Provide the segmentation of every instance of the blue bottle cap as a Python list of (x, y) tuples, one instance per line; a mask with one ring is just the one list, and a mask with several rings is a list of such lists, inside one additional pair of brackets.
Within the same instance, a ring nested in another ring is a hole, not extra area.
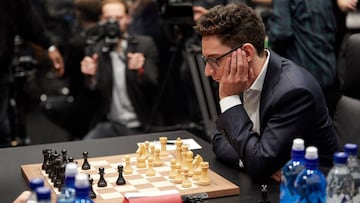
[(333, 159), (335, 163), (344, 164), (347, 162), (348, 155), (346, 154), (348, 153), (342, 152), (338, 152), (334, 153)]
[(36, 189), (37, 199), (38, 201), (43, 200), (51, 200), (51, 192), (49, 188), (47, 187), (40, 187)]
[(40, 177), (36, 178), (30, 179), (29, 184), (30, 189), (33, 190), (34, 190), (39, 187), (43, 187), (44, 185), (44, 180), (41, 178)]
[(357, 155), (358, 149), (358, 148), (357, 144), (348, 143), (344, 145), (344, 151), (350, 155)]

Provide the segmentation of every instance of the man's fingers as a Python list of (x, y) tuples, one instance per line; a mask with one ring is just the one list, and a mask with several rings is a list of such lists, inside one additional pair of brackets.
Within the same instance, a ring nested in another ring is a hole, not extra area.
[(230, 72), (230, 76), (235, 76), (238, 71), (237, 68), (238, 70), (238, 58), (236, 52), (237, 51), (235, 51), (231, 53), (231, 59), (230, 70), (229, 74)]

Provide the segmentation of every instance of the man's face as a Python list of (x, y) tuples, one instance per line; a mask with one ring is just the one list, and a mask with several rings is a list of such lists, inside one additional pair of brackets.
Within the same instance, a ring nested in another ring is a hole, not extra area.
[(126, 14), (124, 5), (120, 3), (108, 3), (102, 6), (102, 13), (101, 20), (105, 20), (114, 19), (118, 21), (120, 28), (120, 29), (122, 32), (126, 32), (128, 23), (129, 21), (129, 16)]
[(228, 46), (221, 43), (218, 37), (214, 36), (203, 36), (202, 39), (202, 53), (205, 58), (210, 58), (211, 60), (213, 62), (207, 62), (205, 68), (205, 75), (207, 76), (211, 76), (215, 82), (220, 82), (221, 79), (223, 74), (223, 67), (225, 63), (227, 57), (231, 56), (232, 55), (228, 55), (223, 57), (218, 60), (212, 60), (217, 58), (221, 56), (231, 50), (231, 47)]

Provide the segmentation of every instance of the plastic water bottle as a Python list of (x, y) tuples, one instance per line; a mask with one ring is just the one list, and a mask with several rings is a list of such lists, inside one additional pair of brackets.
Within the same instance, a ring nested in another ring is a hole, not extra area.
[(41, 177), (37, 178), (30, 179), (29, 184), (30, 190), (31, 188), (31, 193), (29, 197), (26, 202), (27, 203), (37, 203), (36, 189), (40, 187), (43, 187), (44, 186), (44, 182), (43, 178), (39, 178)]
[(295, 192), (294, 185), (295, 180), (298, 175), (305, 167), (305, 158), (304, 160), (305, 151), (304, 140), (300, 138), (297, 138), (293, 140), (291, 156), (291, 160), (289, 161), (282, 167), (281, 172), (282, 174), (280, 188), (280, 202), (282, 203), (297, 202), (300, 198), (298, 194)]
[(75, 178), (78, 173), (77, 164), (72, 162), (66, 164), (65, 173), (65, 187), (68, 188), (75, 188)]
[(46, 187), (38, 187), (36, 190), (37, 199), (37, 203), (51, 203), (51, 193), (50, 188)]
[(358, 158), (357, 159), (358, 149), (358, 145), (349, 143), (344, 145), (344, 150), (348, 155), (348, 166), (350, 170), (350, 172), (354, 180), (354, 187), (353, 202), (356, 203), (360, 202), (360, 162)]
[(348, 157), (347, 153), (343, 152), (336, 152), (334, 155), (333, 159), (334, 161), (334, 165), (329, 172), (327, 178), (327, 203), (353, 203), (352, 198), (353, 192), (354, 182), (349, 169), (347, 165), (347, 161)]
[(294, 186), (296, 191), (300, 197), (298, 203), (325, 203), (326, 197), (326, 183), (327, 185), (326, 179), (322, 172), (318, 170), (318, 152), (317, 148), (313, 146), (306, 147), (305, 158), (305, 169), (300, 172), (295, 181)]
[(77, 174), (75, 178), (75, 186), (76, 194), (75, 203), (93, 203), (92, 199), (90, 197), (90, 186), (89, 182), (88, 175), (84, 174)]
[(57, 203), (73, 203), (75, 200), (75, 178), (78, 173), (77, 166), (77, 164), (72, 162), (67, 164), (66, 163), (65, 174), (65, 187), (61, 189), (61, 191), (57, 198)]

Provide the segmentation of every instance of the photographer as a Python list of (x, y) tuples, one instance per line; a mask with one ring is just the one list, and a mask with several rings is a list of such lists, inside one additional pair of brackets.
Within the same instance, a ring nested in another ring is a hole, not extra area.
[[(83, 139), (87, 139), (120, 136), (142, 133), (146, 127), (150, 119), (154, 97), (156, 96), (158, 83), (158, 65), (157, 50), (154, 43), (150, 37), (140, 36), (130, 36), (126, 33), (129, 20), (128, 8), (124, 0), (103, 0), (101, 6), (101, 11), (100, 20), (107, 21), (114, 18), (118, 23), (121, 33), (118, 40), (114, 46), (108, 46), (109, 41), (113, 41), (112, 39), (106, 38), (96, 43), (93, 49), (95, 53), (84, 58), (81, 63), (81, 71), (86, 77), (89, 90), (91, 90), (93, 99), (96, 103), (92, 109), (95, 115), (93, 120), (94, 128)], [(112, 24), (106, 23), (104, 29), (110, 31), (106, 26), (109, 25), (111, 33), (113, 28)]]
[(46, 31), (40, 19), (32, 9), (31, 1), (27, 0), (19, 0), (15, 1), (0, 1), (0, 77), (0, 91), (1, 95), (0, 100), (0, 146), (9, 146), (9, 137), (14, 132), (10, 132), (8, 113), (9, 105), (10, 89), (12, 80), (11, 69), (11, 64), (14, 54), (14, 39), (17, 34), (26, 40), (30, 41), (39, 45), (43, 48), (48, 50), (48, 56), (53, 63), (56, 72), (58, 76), (62, 76), (64, 67), (61, 53), (52, 45), (48, 36), (44, 34)]

